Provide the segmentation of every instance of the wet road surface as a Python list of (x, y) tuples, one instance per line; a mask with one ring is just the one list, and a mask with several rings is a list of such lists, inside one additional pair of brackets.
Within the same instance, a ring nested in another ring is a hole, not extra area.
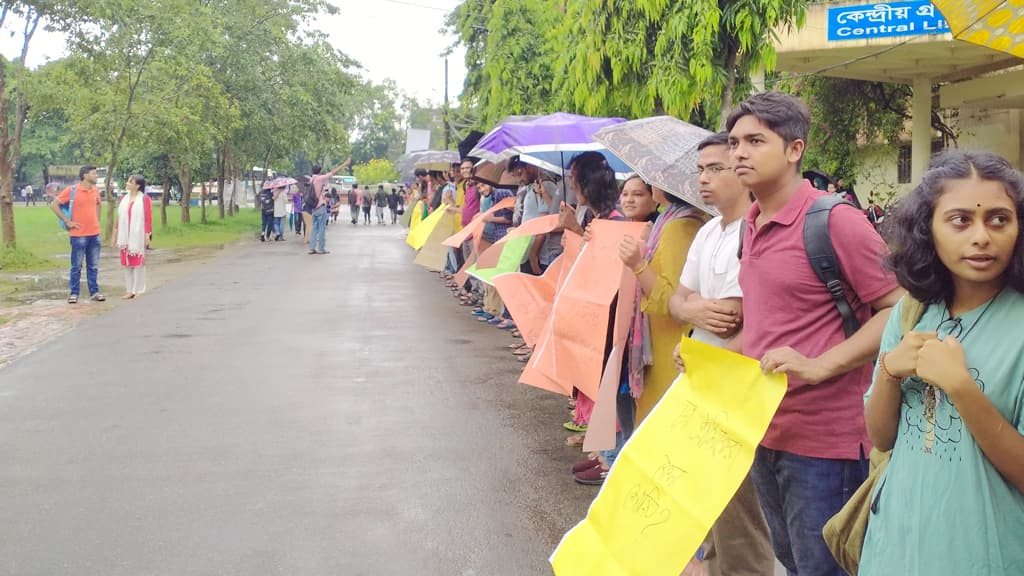
[(328, 256), (310, 256), (294, 235), (281, 243), (255, 244), (89, 321), (0, 371), (0, 561), (0, 574), (153, 575), (219, 574), (456, 575), (549, 575), (547, 558), (563, 533), (583, 516), (597, 489), (575, 485), (567, 470), (581, 453), (564, 445), (565, 399), (514, 383), (520, 366), (505, 349), (511, 338), (470, 318), (433, 274), (416, 267), (397, 227), (353, 227), (343, 222), (328, 227)]

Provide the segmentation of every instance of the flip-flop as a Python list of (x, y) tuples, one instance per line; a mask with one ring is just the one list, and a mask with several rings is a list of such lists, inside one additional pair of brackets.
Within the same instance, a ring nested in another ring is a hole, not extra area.
[(582, 425), (578, 424), (573, 421), (568, 421), (563, 424), (563, 428), (569, 431), (579, 433), (585, 433), (587, 430), (587, 425)]

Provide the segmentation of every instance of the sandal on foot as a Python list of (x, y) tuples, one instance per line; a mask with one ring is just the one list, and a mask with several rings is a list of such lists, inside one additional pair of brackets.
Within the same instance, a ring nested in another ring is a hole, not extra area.
[(571, 432), (584, 433), (587, 431), (587, 425), (583, 424), (578, 424), (572, 420), (567, 422), (563, 423), (563, 428)]

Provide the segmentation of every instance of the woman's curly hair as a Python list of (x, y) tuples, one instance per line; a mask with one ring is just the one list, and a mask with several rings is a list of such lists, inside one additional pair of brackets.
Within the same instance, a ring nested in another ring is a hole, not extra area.
[(1017, 215), (1018, 235), (1011, 261), (1006, 271), (1008, 284), (1019, 292), (1024, 292), (1024, 234), (1021, 217), (1024, 213), (1024, 177), (1003, 158), (990, 152), (948, 151), (935, 155), (920, 184), (900, 202), (886, 223), (884, 231), (892, 253), (886, 258), (886, 264), (895, 274), (900, 284), (916, 299), (925, 303), (950, 302), (955, 294), (952, 273), (941, 261), (935, 249), (932, 226), (934, 210), (938, 199), (945, 191), (947, 181), (973, 178), (1002, 183), (1015, 205)]

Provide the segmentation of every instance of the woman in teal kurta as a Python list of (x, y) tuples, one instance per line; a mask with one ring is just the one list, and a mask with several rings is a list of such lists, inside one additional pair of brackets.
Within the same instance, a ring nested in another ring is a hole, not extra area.
[(890, 264), (911, 296), (928, 305), (914, 330), (904, 336), (901, 327), (903, 301), (893, 310), (883, 336), (874, 384), (868, 393), (865, 417), (870, 437), (880, 449), (893, 448), (891, 462), (876, 485), (858, 575), (1014, 576), (1024, 574), (1024, 340), (1024, 263), (1020, 215), (1024, 210), (1024, 179), (1004, 160), (991, 154), (954, 152), (938, 156), (919, 187), (897, 208)]

